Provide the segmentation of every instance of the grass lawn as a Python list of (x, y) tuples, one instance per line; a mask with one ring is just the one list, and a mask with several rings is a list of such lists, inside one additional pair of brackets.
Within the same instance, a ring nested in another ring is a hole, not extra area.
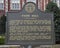
[(5, 42), (5, 36), (1, 35), (3, 36), (0, 36), (0, 45), (3, 45)]

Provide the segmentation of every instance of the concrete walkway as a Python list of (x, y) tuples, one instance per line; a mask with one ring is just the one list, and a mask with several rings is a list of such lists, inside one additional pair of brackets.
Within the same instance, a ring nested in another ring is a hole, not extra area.
[[(39, 46), (35, 46), (31, 48), (60, 48), (60, 45), (41, 45)], [(0, 45), (0, 48), (25, 48), (25, 47), (18, 45)]]

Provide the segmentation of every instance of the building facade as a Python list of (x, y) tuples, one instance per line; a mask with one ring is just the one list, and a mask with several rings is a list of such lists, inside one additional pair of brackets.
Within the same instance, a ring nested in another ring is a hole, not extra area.
[(47, 6), (48, 2), (52, 1), (50, 0), (0, 0), (0, 13), (1, 15), (4, 14), (9, 11), (17, 11), (22, 10), (23, 7), (25, 3), (30, 2), (34, 2), (38, 7), (38, 9), (41, 9), (39, 10), (44, 11), (46, 8), (46, 4)]

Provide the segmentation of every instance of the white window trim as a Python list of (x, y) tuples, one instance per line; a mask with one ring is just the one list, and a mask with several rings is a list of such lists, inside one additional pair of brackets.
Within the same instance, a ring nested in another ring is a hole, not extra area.
[(26, 2), (31, 2), (36, 3), (36, 0), (35, 1), (33, 0), (26, 0)]
[[(10, 10), (20, 10), (21, 8), (20, 4), (20, 0), (16, 2), (17, 1), (11, 2), (12, 0), (10, 2)], [(19, 3), (19, 9), (16, 9), (12, 8), (12, 3)]]
[(1, 2), (3, 4), (3, 8), (0, 8), (0, 10), (4, 10), (4, 0), (0, 0), (0, 4)]

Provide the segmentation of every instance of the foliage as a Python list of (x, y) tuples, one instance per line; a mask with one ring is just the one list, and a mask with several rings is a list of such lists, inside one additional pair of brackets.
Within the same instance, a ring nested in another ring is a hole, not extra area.
[(6, 29), (5, 30), (6, 20), (6, 16), (4, 14), (2, 17), (1, 15), (0, 22), (0, 34), (4, 34)]
[[(50, 2), (49, 2), (46, 8), (46, 12), (53, 12), (54, 16), (54, 25), (55, 29), (54, 27), (55, 31), (54, 29), (55, 33), (57, 33), (59, 34), (60, 30), (60, 10), (57, 5), (56, 3)], [(57, 36), (56, 39), (58, 38)], [(56, 35), (57, 35), (58, 34), (56, 34)]]
[(3, 45), (5, 43), (5, 39), (4, 36), (0, 36), (0, 45)]
[(5, 27), (6, 23), (6, 16), (4, 14), (2, 17), (1, 15), (0, 22), (0, 36), (1, 34), (0, 39), (0, 45), (4, 44), (5, 40), (5, 37), (4, 39), (2, 35), (5, 34), (5, 29), (6, 31)]
[(49, 12), (54, 12), (54, 13), (60, 9), (58, 8), (56, 3), (50, 2), (49, 2), (46, 8), (46, 11)]
[(60, 22), (59, 24), (60, 18), (60, 9), (58, 8), (56, 3), (50, 2), (49, 3), (46, 8), (46, 12), (53, 12), (54, 14), (54, 20), (55, 28), (56, 30), (58, 25), (59, 27)]

